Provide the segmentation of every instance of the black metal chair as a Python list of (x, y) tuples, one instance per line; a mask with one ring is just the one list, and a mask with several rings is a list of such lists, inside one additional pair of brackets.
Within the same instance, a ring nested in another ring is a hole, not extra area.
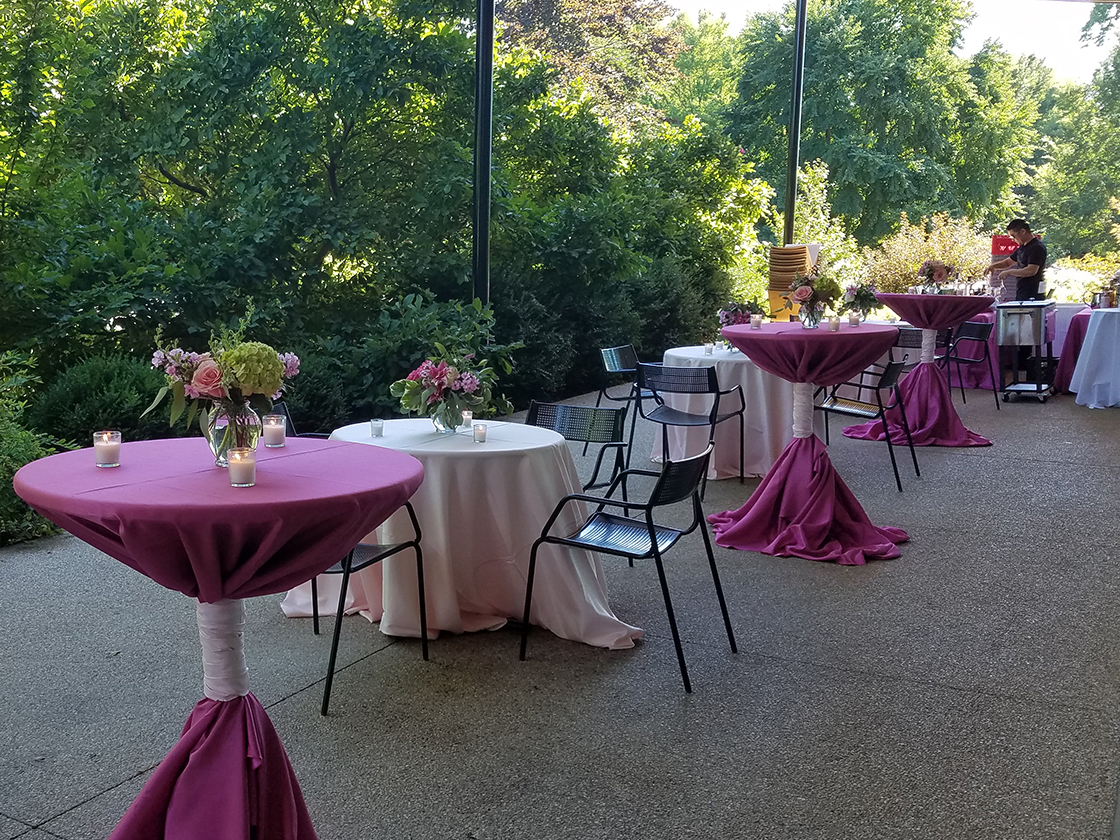
[[(962, 398), (962, 402), (966, 402), (965, 390), (963, 384), (962, 364), (974, 364), (983, 361), (987, 363), (994, 398), (998, 411), (1000, 407), (999, 387), (993, 366), (989, 344), (989, 339), (994, 326), (991, 322), (975, 322), (969, 321), (959, 326), (945, 354), (938, 358), (938, 363), (945, 367), (949, 380), (950, 391), (952, 387), (952, 372), (951, 363), (957, 363), (957, 376)], [(961, 342), (966, 342), (965, 346), (961, 348)]]
[[(566, 440), (585, 443), (585, 448), (590, 443), (601, 444), (590, 481), (582, 486), (584, 490), (608, 486), (625, 467), (626, 442), (624, 437), (627, 408), (595, 407), (554, 403), (542, 403), (534, 400), (530, 403), (526, 424), (550, 429), (563, 435)], [(609, 450), (614, 452), (614, 463), (610, 476), (606, 481), (597, 482), (605, 455)]]
[[(656, 565), (685, 691), (692, 691), (661, 557), (682, 537), (700, 529), (732, 652), (738, 653), (714, 557), (699, 494), (699, 485), (706, 471), (713, 448), (710, 444), (702, 454), (679, 461), (666, 461), (660, 473), (648, 470), (628, 469), (619, 474), (603, 496), (572, 494), (560, 500), (531, 550), (528, 572), (519, 659), (525, 660), (536, 562), (539, 547), (546, 543), (569, 546), (625, 557), (631, 560), (652, 558)], [(653, 516), (655, 508), (690, 499), (693, 513), (691, 523), (684, 530), (655, 523)], [(573, 502), (583, 502), (595, 506), (590, 516), (568, 535), (552, 535), (551, 531), (560, 514)], [(627, 480), (632, 476), (653, 477), (657, 480), (645, 501), (611, 498), (617, 488), (625, 491)], [(642, 511), (645, 515), (641, 518), (604, 512), (605, 507)]]
[[(825, 443), (829, 443), (829, 414), (835, 414), (853, 417), (867, 421), (881, 420), (884, 425), (884, 433), (898, 490), (903, 490), (892, 444), (890, 430), (885, 417), (886, 411), (897, 408), (912, 457), (916, 476), (921, 477), (912, 438), (898, 388), (898, 380), (904, 366), (904, 360), (890, 362), (880, 371), (863, 371), (858, 381), (840, 383), (828, 388), (822, 387), (817, 390), (815, 398), (825, 395), (820, 403), (814, 405), (814, 409), (825, 413)], [(857, 388), (857, 397), (853, 399), (837, 394), (841, 388)], [(864, 390), (874, 393), (875, 403), (862, 399)], [(885, 390), (890, 396), (885, 405), (882, 395)]]
[[(342, 578), (327, 674), (321, 710), (323, 716), (327, 715), (337, 656), (337, 652), (344, 615), (346, 595), (351, 574), (410, 548), (415, 551), (418, 586), (422, 656), (424, 660), (428, 660), (428, 649), (426, 608), (420, 526), (411, 503), (406, 501), (403, 506), (410, 518), (415, 537), (400, 543), (386, 544), (372, 544), (360, 543), (341, 561), (328, 568), (323, 574), (342, 574)], [(313, 628), (315, 635), (319, 635), (318, 592), (316, 578), (311, 579), (313, 613)]]
[[(649, 391), (641, 391), (636, 384), (636, 377), (638, 361), (634, 347), (629, 345), (600, 349), (603, 367), (603, 380), (594, 405), (599, 408), (604, 400), (630, 404), (653, 398)], [(634, 434), (638, 412), (634, 411), (632, 417), (626, 457), (626, 466), (629, 466)], [(630, 385), (627, 394), (623, 396), (615, 396), (610, 393), (610, 388), (621, 384)], [(585, 443), (583, 455), (587, 454), (589, 446)]]
[[(716, 425), (737, 416), (739, 423), (739, 481), (744, 482), (744, 467), (745, 401), (740, 385), (726, 391), (720, 389), (714, 367), (683, 367), (646, 363), (638, 363), (637, 388), (648, 390), (656, 404), (652, 411), (646, 413), (643, 400), (637, 403), (641, 417), (661, 425), (662, 432), (663, 458), (669, 459), (668, 426), (699, 427), (710, 426), (709, 442), (714, 443)], [(711, 408), (707, 414), (696, 414), (673, 408), (665, 404), (663, 394), (707, 394), (712, 396)], [(732, 411), (720, 413), (721, 398), (736, 394), (739, 400), (739, 407)]]

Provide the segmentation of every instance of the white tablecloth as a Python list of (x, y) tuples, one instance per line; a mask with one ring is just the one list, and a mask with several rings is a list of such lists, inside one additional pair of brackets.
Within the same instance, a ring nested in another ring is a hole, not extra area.
[(1076, 403), (1093, 408), (1102, 408), (1120, 405), (1120, 309), (1100, 309), (1092, 311), (1080, 354), (1070, 382), (1069, 390), (1076, 393)]
[[(728, 390), (737, 385), (742, 387), (746, 408), (744, 420), (744, 474), (749, 477), (764, 476), (792, 437), (790, 419), (793, 409), (793, 384), (761, 370), (742, 353), (716, 348), (711, 355), (706, 355), (702, 346), (671, 348), (664, 353), (663, 364), (696, 367), (715, 366), (720, 389)], [(738, 478), (738, 421), (730, 418), (716, 427), (715, 446), (708, 473), (708, 479)], [(708, 427), (677, 427), (669, 426), (670, 457), (679, 458), (698, 454), (707, 446)], [(666, 395), (666, 402), (673, 407), (695, 413), (708, 413), (712, 399), (705, 395)], [(726, 397), (721, 402), (721, 412), (739, 407), (738, 397)], [(662, 459), (661, 433), (657, 430), (652, 458), (657, 461)], [(813, 425), (823, 438), (823, 421), (819, 415)]]
[[(487, 443), (474, 444), (469, 428), (452, 435), (437, 435), (429, 419), (386, 420), (383, 438), (371, 438), (368, 422), (347, 426), (332, 432), (332, 438), (388, 447), (414, 455), (425, 467), (425, 478), (412, 500), (421, 527), (428, 631), (466, 632), (498, 628), (523, 614), (526, 578), (530, 549), (559, 499), (581, 488), (569, 447), (561, 435), (547, 429), (489, 420)], [(565, 638), (607, 648), (630, 648), (643, 631), (618, 620), (608, 604), (606, 584), (598, 558), (592, 553), (546, 544), (538, 553), (531, 622)], [(387, 635), (420, 637), (415, 557), (409, 550), (352, 575), (347, 612), (361, 612)], [(399, 511), (368, 541), (394, 542), (410, 538), (412, 531), (405, 511)], [(336, 611), (341, 575), (319, 576), (319, 613), (329, 615)], [(281, 606), (288, 616), (311, 615), (310, 583), (290, 591)], [(572, 505), (553, 527), (575, 529), (578, 506)]]

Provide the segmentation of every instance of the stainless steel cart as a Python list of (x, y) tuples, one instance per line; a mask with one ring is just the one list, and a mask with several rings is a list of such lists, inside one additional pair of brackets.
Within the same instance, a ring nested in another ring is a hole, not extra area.
[[(1054, 368), (1052, 341), (1046, 341), (1045, 328), (1046, 316), (1056, 305), (1053, 301), (1043, 300), (1039, 301), (1021, 301), (998, 304), (996, 308), (996, 340), (1000, 347), (1034, 347), (1034, 381), (1020, 381), (1019, 354), (1016, 350), (1011, 353), (1011, 379), (1002, 386), (1002, 398), (1006, 403), (1012, 394), (1036, 396), (1039, 401), (1044, 403), (1050, 394), (1050, 383), (1046, 380)], [(1044, 343), (1046, 347), (1045, 368), (1044, 375), (1042, 350)]]

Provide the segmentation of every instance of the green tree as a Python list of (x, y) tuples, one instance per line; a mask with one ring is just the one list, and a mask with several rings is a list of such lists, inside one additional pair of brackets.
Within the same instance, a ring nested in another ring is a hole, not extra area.
[(700, 12), (697, 25), (685, 14), (676, 17), (672, 26), (684, 46), (676, 59), (676, 72), (661, 80), (647, 97), (648, 103), (662, 111), (670, 122), (680, 123), (693, 114), (708, 125), (721, 130), (726, 129), (726, 111), (735, 100), (737, 75), (736, 39), (727, 33), (728, 25), (725, 16), (716, 17), (706, 12)]
[[(990, 46), (970, 62), (952, 54), (970, 12), (966, 0), (902, 0), (827, 0), (809, 6), (801, 143), (801, 158), (826, 162), (833, 182), (832, 209), (862, 244), (873, 243), (897, 226), (900, 211), (919, 217), (939, 210), (961, 215), (983, 212), (992, 203), (1006, 200), (1018, 169), (1017, 149), (1025, 142), (1001, 109), (1016, 109), (1010, 85), (1001, 79), (1007, 58)], [(750, 20), (741, 37), (742, 63), (738, 99), (729, 112), (730, 132), (759, 164), (759, 173), (772, 184), (784, 184), (787, 155), (794, 17), (792, 4), (781, 13), (758, 15)]]

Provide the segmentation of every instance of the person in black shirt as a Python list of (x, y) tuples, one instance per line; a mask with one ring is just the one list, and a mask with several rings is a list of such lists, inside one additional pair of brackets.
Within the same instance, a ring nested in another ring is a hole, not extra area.
[(1021, 301), (1042, 299), (1039, 289), (1044, 276), (1044, 270), (1047, 254), (1046, 248), (1038, 237), (1033, 234), (1027, 222), (1022, 219), (1014, 219), (1007, 225), (1007, 231), (1019, 246), (1010, 256), (992, 264), (985, 268), (984, 275), (992, 273), (994, 281), (1006, 284), (1016, 283), (1015, 300)]

